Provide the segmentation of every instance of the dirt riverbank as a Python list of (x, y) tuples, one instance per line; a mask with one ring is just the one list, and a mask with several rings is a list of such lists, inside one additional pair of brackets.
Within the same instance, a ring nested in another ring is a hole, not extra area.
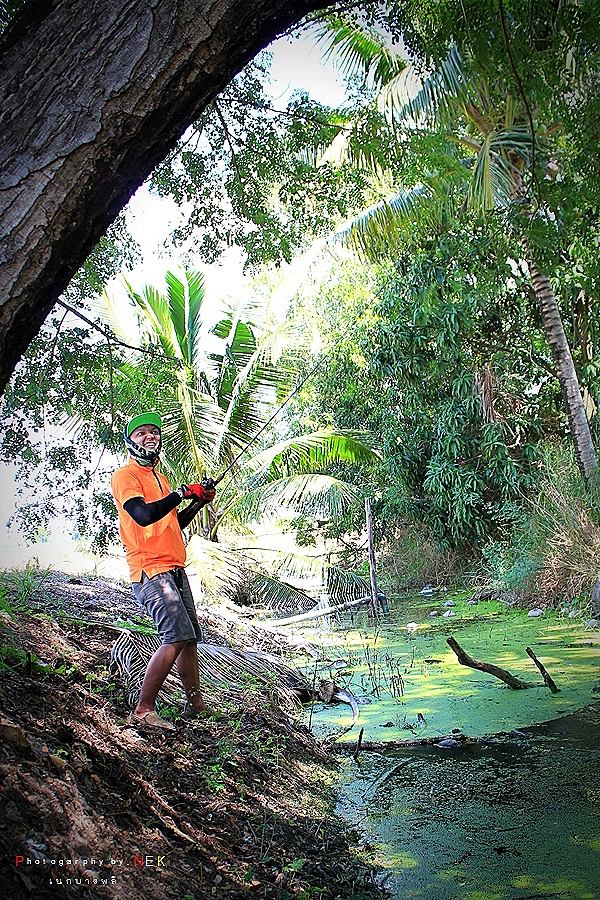
[[(116, 636), (109, 623), (138, 614), (127, 589), (108, 581), (52, 575), (25, 591), (5, 587), (4, 604), (11, 612), (1, 614), (0, 729), (0, 794), (5, 827), (0, 832), (3, 864), (0, 874), (0, 893), (3, 898), (141, 898), (187, 900), (260, 897), (281, 900), (363, 900), (380, 896), (371, 867), (352, 850), (352, 838), (331, 814), (335, 764), (303, 726), (272, 705), (263, 702), (241, 708), (224, 705), (213, 717), (185, 723), (171, 710), (178, 727), (175, 733), (144, 732), (126, 725), (128, 710), (122, 691), (107, 672), (110, 648)], [(227, 641), (227, 635), (213, 633), (210, 639)]]

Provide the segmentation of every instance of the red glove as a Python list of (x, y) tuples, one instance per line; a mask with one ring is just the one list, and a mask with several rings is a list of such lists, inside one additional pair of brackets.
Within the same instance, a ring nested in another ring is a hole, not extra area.
[(205, 505), (214, 499), (216, 492), (214, 486), (207, 480), (207, 484), (191, 484), (186, 486), (182, 485), (183, 495), (183, 499), (189, 499), (199, 501)]

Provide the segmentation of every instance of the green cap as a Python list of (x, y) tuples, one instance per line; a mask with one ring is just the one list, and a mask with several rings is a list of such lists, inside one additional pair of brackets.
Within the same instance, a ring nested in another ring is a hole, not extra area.
[(128, 438), (135, 429), (143, 425), (153, 425), (162, 430), (162, 423), (161, 416), (155, 412), (146, 412), (133, 417), (129, 422), (126, 429), (126, 434)]

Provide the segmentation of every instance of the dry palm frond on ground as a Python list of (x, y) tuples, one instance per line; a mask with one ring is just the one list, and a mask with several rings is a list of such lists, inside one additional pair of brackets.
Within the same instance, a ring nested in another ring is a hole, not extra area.
[[(219, 704), (223, 699), (246, 704), (250, 694), (261, 696), (266, 701), (273, 701), (290, 712), (298, 709), (301, 695), (310, 693), (311, 685), (303, 674), (279, 658), (267, 653), (251, 650), (237, 650), (227, 647), (203, 643), (197, 645), (200, 677), (203, 692), (209, 704)], [(151, 657), (161, 644), (159, 636), (124, 630), (112, 647), (110, 664), (112, 673), (117, 673), (123, 683), (128, 701), (133, 704), (137, 699), (146, 668)], [(178, 679), (171, 674), (165, 683), (161, 698), (171, 698), (180, 687)]]

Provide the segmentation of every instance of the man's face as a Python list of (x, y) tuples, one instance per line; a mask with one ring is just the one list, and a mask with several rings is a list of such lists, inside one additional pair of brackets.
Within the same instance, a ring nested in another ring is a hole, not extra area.
[(154, 425), (141, 425), (134, 430), (130, 436), (134, 443), (148, 451), (152, 451), (158, 448), (160, 441), (160, 429)]

